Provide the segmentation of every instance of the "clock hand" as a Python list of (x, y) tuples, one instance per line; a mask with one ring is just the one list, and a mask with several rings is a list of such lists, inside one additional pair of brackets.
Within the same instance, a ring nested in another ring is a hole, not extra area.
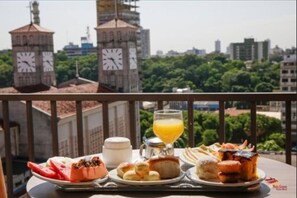
[(31, 67), (31, 65), (26, 61), (21, 61), (24, 63), (28, 66)]
[(119, 67), (116, 63), (114, 59), (114, 58), (110, 57), (112, 58), (109, 58), (109, 61), (110, 59), (119, 70)]
[(45, 61), (51, 66), (52, 66), (51, 62), (49, 60)]

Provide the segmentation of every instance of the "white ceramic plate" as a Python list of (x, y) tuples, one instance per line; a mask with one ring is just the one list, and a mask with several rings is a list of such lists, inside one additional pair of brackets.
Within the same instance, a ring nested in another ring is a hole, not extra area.
[(62, 180), (53, 179), (45, 177), (39, 174), (34, 172), (35, 171), (31, 171), (33, 175), (42, 180), (55, 184), (59, 186), (93, 186), (97, 184), (105, 182), (108, 178), (108, 175), (103, 178), (89, 181), (83, 182), (73, 182)]
[(183, 172), (181, 172), (180, 176), (176, 177), (177, 178), (163, 180), (153, 181), (137, 181), (125, 180), (118, 176), (117, 174), (117, 170), (115, 169), (114, 169), (109, 172), (109, 178), (115, 182), (116, 182), (129, 185), (160, 185), (174, 183), (180, 181), (185, 175), (185, 173)]
[(264, 180), (266, 176), (265, 172), (260, 169), (257, 169), (257, 173), (258, 179), (250, 181), (245, 181), (234, 183), (223, 183), (218, 180), (213, 180), (209, 181), (201, 179), (200, 179), (196, 173), (196, 167), (191, 167), (193, 168), (188, 169), (186, 173), (187, 177), (193, 181), (193, 182), (198, 183), (204, 185), (220, 187), (240, 187), (249, 186), (255, 184), (257, 184)]
[(196, 165), (192, 162), (186, 159), (184, 155), (184, 152), (182, 152), (179, 157), (180, 160), (184, 163), (190, 166), (194, 166)]

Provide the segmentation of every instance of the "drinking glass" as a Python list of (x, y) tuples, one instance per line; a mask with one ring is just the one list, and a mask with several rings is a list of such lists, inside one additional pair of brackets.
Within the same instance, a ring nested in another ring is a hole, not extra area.
[(166, 148), (162, 151), (162, 155), (173, 155), (173, 143), (180, 137), (184, 130), (183, 117), (182, 112), (181, 110), (165, 109), (163, 110), (158, 110), (154, 112), (153, 133), (162, 141), (166, 144)]

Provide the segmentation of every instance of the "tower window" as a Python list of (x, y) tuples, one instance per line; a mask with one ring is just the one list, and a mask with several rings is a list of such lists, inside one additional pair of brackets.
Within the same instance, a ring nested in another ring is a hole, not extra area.
[(120, 41), (122, 40), (121, 36), (121, 32), (119, 31), (117, 31), (117, 40)]
[(25, 34), (23, 37), (23, 45), (27, 45), (28, 44), (27, 37)]
[(112, 32), (110, 32), (109, 38), (110, 36), (109, 40), (111, 41), (114, 41), (114, 33)]

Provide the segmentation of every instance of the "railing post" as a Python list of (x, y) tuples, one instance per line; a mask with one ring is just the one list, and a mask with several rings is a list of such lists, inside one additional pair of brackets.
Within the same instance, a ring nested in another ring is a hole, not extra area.
[(256, 103), (255, 101), (251, 101), (251, 111), (250, 115), (251, 123), (250, 129), (251, 131), (251, 141), (252, 145), (256, 146), (255, 147), (255, 151), (254, 149), (255, 153), (257, 150), (257, 136), (256, 129), (257, 131), (256, 122)]
[(35, 161), (34, 152), (34, 134), (33, 123), (32, 106), (32, 101), (26, 101), (26, 109), (27, 121), (27, 125), (28, 143), (28, 156), (30, 161)]
[(225, 142), (225, 136), (226, 138), (225, 133), (225, 106), (224, 101), (219, 101), (219, 141), (221, 144)]
[(136, 135), (136, 124), (135, 120), (136, 116), (135, 115), (135, 101), (129, 101), (129, 115), (130, 131), (130, 136), (132, 147), (134, 150), (137, 146)]
[(193, 121), (194, 123), (193, 114), (193, 101), (188, 101), (188, 141), (189, 147), (193, 147), (195, 146), (194, 131), (194, 126)]
[(291, 135), (292, 137), (291, 130), (291, 101), (286, 101), (285, 106), (285, 112), (286, 122), (285, 127), (286, 143), (285, 148), (286, 146), (286, 163), (291, 165), (292, 164), (291, 159)]
[(108, 102), (104, 101), (103, 103), (102, 101), (102, 112), (103, 116), (102, 114), (103, 124), (103, 138), (104, 140), (108, 138), (109, 136), (109, 121), (108, 106)]
[(157, 103), (158, 107), (157, 105), (158, 110), (162, 110), (163, 108), (163, 101), (158, 101)]
[(82, 101), (76, 101), (76, 107), (77, 129), (77, 140), (78, 150), (78, 154), (79, 156), (83, 156), (84, 154), (84, 146), (83, 129), (83, 124), (82, 107)]
[(9, 198), (12, 198), (13, 196), (13, 178), (12, 163), (11, 144), (10, 134), (9, 117), (9, 104), (7, 100), (6, 100), (2, 102), (3, 108), (3, 127), (4, 131), (5, 147), (5, 154), (6, 170), (6, 174), (7, 194)]
[(58, 136), (57, 118), (57, 108), (56, 101), (50, 101), (51, 103), (51, 124), (52, 140), (52, 149), (54, 157), (59, 155), (59, 151)]

